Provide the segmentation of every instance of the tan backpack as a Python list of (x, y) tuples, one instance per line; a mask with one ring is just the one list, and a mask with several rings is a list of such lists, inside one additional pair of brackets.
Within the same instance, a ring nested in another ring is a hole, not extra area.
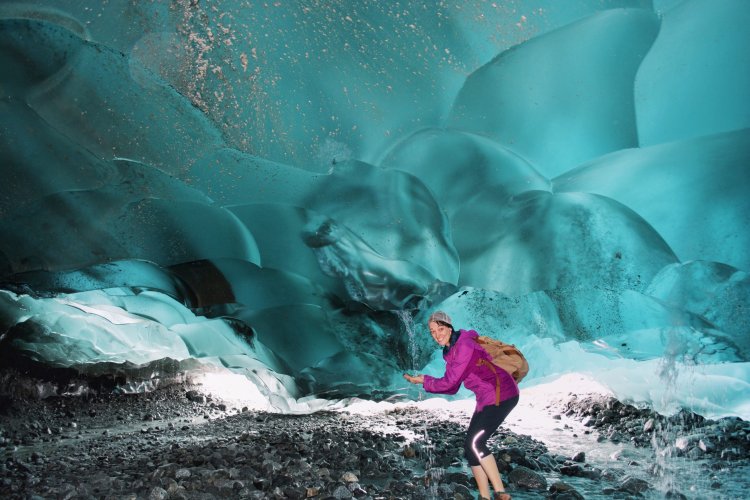
[(485, 336), (478, 336), (475, 341), (492, 357), (492, 364), (501, 368), (511, 375), (518, 384), (527, 374), (529, 370), (529, 366), (527, 361), (523, 354), (513, 344), (506, 344), (498, 340)]

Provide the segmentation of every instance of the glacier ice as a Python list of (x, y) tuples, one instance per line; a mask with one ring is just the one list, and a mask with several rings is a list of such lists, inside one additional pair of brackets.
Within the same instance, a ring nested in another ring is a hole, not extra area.
[[(27, 104), (40, 118), (58, 130), (65, 130), (67, 136), (99, 157), (109, 158), (113, 156), (131, 159), (154, 165), (174, 175), (208, 151), (223, 144), (220, 131), (201, 113), (170, 86), (146, 70), (139, 72), (140, 78), (134, 78), (132, 65), (125, 54), (100, 43), (81, 39), (61, 27), (37, 20), (2, 20), (3, 40), (20, 46), (18, 51), (4, 52), (16, 56), (11, 59), (15, 66), (25, 67), (34, 77), (45, 70), (49, 60), (58, 61), (62, 67), (40, 82), (31, 80), (22, 86)], [(29, 34), (44, 33), (48, 35), (39, 40), (28, 40)]]
[(746, 250), (750, 245), (750, 236), (744, 229), (750, 217), (750, 178), (745, 167), (750, 159), (750, 128), (730, 132), (670, 142), (649, 147), (629, 149), (612, 153), (588, 162), (553, 179), (553, 192), (583, 192), (599, 194), (618, 201), (636, 212), (656, 230), (683, 261), (700, 260), (717, 261), (744, 269), (750, 267), (750, 256)]
[[(43, 269), (63, 270), (70, 267), (85, 266), (107, 261), (133, 258), (152, 261), (166, 265), (206, 258), (237, 258), (257, 263), (259, 257), (255, 240), (245, 227), (227, 210), (195, 202), (154, 198), (131, 201), (120, 192), (104, 190), (82, 191), (71, 190), (46, 196), (29, 203), (20, 213), (14, 211), (0, 223), (0, 233), (5, 241), (4, 254), (16, 271)], [(28, 234), (44, 235), (43, 239), (27, 238)], [(58, 242), (53, 246), (49, 246), (49, 241)]]
[(417, 132), (394, 146), (381, 161), (380, 165), (385, 168), (403, 170), (421, 179), (436, 197), (442, 210), (447, 214), (452, 232), (452, 241), (460, 259), (462, 272), (466, 270), (473, 247), (481, 242), (482, 232), (498, 223), (498, 210), (508, 202), (528, 191), (550, 191), (551, 182), (536, 171), (534, 167), (515, 152), (483, 136), (456, 130), (434, 129), (425, 129)]
[[(268, 398), (274, 390), (278, 396), (293, 400), (296, 395), (296, 388), (282, 361), (271, 352), (244, 326), (236, 328), (233, 322), (220, 318), (211, 319), (196, 315), (172, 298), (159, 292), (143, 292), (136, 294), (128, 289), (116, 288), (35, 298), (29, 295), (0, 291), (0, 320), (4, 333), (0, 341), (4, 363), (11, 365), (13, 356), (21, 356), (39, 364), (70, 369), (81, 375), (118, 377), (122, 372), (125, 380), (118, 385), (123, 388), (133, 385), (133, 380), (164, 377), (157, 372), (164, 369), (162, 362), (196, 360), (197, 364), (176, 368), (200, 373), (215, 372), (217, 368), (229, 367), (265, 382), (259, 389)], [(139, 373), (138, 367), (146, 367), (148, 371)], [(109, 370), (102, 373), (102, 366), (110, 366)]]
[[(482, 204), (473, 202), (474, 198), (484, 191), (497, 190), (497, 203), (502, 203), (526, 191), (541, 190), (550, 191), (550, 181), (536, 171), (534, 167), (513, 150), (483, 136), (458, 130), (426, 129), (417, 132), (394, 146), (379, 163), (382, 167), (403, 170), (417, 177), (434, 193), (439, 196), (439, 206), (449, 214), (452, 227), (459, 227), (477, 217), (481, 217)], [(456, 221), (454, 217), (460, 208), (472, 204), (477, 211), (465, 220)]]
[(641, 147), (749, 128), (750, 124), (750, 113), (745, 105), (739, 104), (747, 100), (747, 89), (750, 85), (750, 61), (747, 51), (734, 49), (747, 43), (747, 27), (750, 20), (750, 12), (742, 0), (728, 0), (715, 4), (692, 0), (687, 0), (665, 10), (662, 15), (659, 36), (640, 67), (635, 80), (635, 98), (638, 129), (638, 141)]
[(33, 1), (0, 4), (0, 233), (0, 354), (5, 368), (35, 376), (107, 378), (122, 390), (141, 390), (193, 371), (206, 379), (239, 376), (253, 384), (248, 395), (270, 408), (293, 412), (325, 406), (319, 396), (385, 398), (404, 393), (401, 370), (439, 371), (442, 362), (422, 323), (434, 308), (448, 309), (458, 325), (513, 341), (527, 352), (532, 365), (526, 386), (576, 370), (590, 374), (620, 397), (669, 411), (683, 406), (709, 415), (747, 415), (749, 221), (748, 61), (749, 3), (736, 0), (714, 3), (691, 0), (584, 0), (571, 5), (525, 0), (509, 3), (442, 3), (426, 8), (370, 2), (305, 6), (294, 4), (245, 5), (235, 1), (152, 3)]
[[(316, 214), (322, 214), (344, 225), (378, 253), (389, 259), (399, 258), (418, 261), (437, 279), (448, 282), (456, 282), (458, 267), (448, 232), (447, 222), (430, 192), (418, 178), (398, 170), (388, 171), (363, 162), (341, 162), (325, 174), (313, 172), (256, 158), (236, 151), (223, 149), (195, 164), (191, 169), (190, 178), (206, 187), (215, 203), (238, 213), (252, 209), (255, 204), (280, 204), (307, 210), (301, 220), (307, 225), (318, 224)], [(269, 211), (267, 216), (276, 216)], [(380, 217), (371, 217), (376, 212)]]
[[(553, 194), (541, 191), (532, 191), (516, 197), (509, 203), (496, 206), (494, 221), (472, 231), (457, 228), (453, 237), (462, 239), (462, 263), (460, 284), (483, 287), (514, 295), (540, 290), (580, 286), (604, 286), (617, 289), (643, 289), (648, 281), (665, 265), (676, 262), (676, 258), (664, 240), (649, 225), (630, 209), (608, 198), (582, 193), (567, 193)], [(485, 205), (490, 205), (494, 199), (482, 199)]]
[(654, 13), (644, 9), (614, 9), (598, 13), (509, 49), (469, 76), (456, 99), (448, 122), (450, 127), (488, 135), (532, 163), (541, 172), (549, 177), (559, 174), (582, 162), (608, 152), (638, 145), (633, 97), (633, 80), (640, 63), (654, 41), (659, 30), (659, 22)]
[[(70, 296), (35, 299), (27, 295), (18, 296), (10, 292), (2, 292), (3, 325), (9, 332), (2, 337), (7, 349), (29, 353), (32, 359), (39, 360), (58, 366), (68, 366), (96, 361), (144, 363), (171, 356), (183, 359), (188, 357), (188, 348), (178, 335), (157, 321), (150, 321), (110, 304), (106, 297), (99, 297), (99, 301), (85, 300), (76, 300), (75, 293)], [(98, 296), (105, 295), (97, 291)]]
[(747, 273), (722, 263), (699, 261), (693, 261), (665, 267), (652, 281), (646, 291), (647, 294), (672, 306), (703, 318), (734, 341), (746, 360), (750, 355), (750, 326), (745, 308), (750, 298), (750, 278)]

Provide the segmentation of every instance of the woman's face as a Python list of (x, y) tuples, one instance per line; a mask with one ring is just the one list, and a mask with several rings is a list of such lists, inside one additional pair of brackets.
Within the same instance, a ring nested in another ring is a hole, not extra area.
[(449, 326), (446, 326), (436, 322), (430, 322), (428, 326), (431, 334), (434, 340), (440, 345), (444, 347), (449, 343), (452, 330)]

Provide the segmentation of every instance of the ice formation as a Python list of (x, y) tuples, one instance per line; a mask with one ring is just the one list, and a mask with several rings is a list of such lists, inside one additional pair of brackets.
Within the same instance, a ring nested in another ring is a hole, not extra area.
[(576, 370), (594, 378), (622, 399), (670, 412), (682, 407), (711, 416), (736, 415), (748, 418), (750, 270), (750, 115), (749, 4), (742, 0), (586, 0), (570, 4), (534, 2), (442, 2), (430, 8), (377, 2), (303, 4), (183, 1), (147, 3), (52, 0), (0, 4), (0, 153), (0, 358), (5, 369), (56, 382), (45, 391), (144, 390), (178, 377), (229, 372), (250, 381), (249, 397), (280, 412), (320, 408), (322, 400), (355, 396), (378, 400), (409, 392), (399, 375), (408, 369), (440, 373), (442, 363), (423, 322), (430, 311), (445, 308), (459, 325), (514, 342), (527, 353), (532, 369), (524, 384), (533, 385)]

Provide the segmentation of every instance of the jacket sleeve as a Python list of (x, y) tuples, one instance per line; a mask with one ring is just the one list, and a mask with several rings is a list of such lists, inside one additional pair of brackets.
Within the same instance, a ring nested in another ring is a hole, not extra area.
[(457, 350), (454, 356), (448, 362), (446, 366), (446, 371), (443, 377), (437, 378), (427, 375), (424, 376), (424, 381), (423, 386), (426, 391), (431, 393), (450, 394), (455, 394), (468, 374), (471, 368), (470, 364), (473, 356), (474, 350), (471, 345), (465, 343), (461, 343), (454, 346)]

